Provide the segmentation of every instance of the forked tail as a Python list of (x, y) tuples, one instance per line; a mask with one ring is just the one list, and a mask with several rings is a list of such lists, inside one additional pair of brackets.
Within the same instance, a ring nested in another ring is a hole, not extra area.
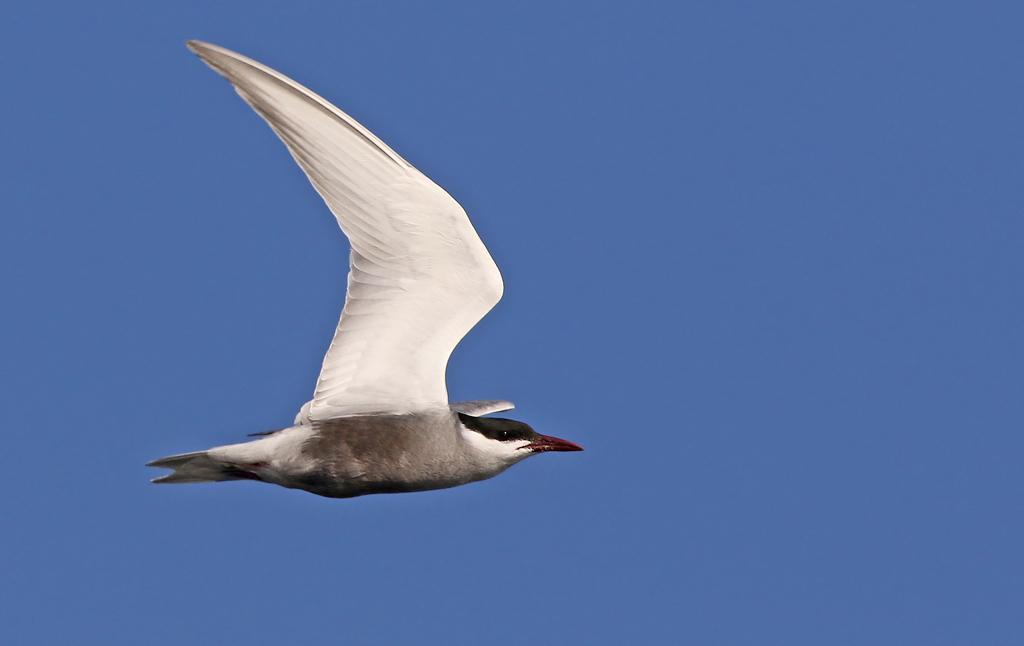
[(234, 465), (222, 462), (211, 458), (206, 451), (193, 452), (169, 456), (150, 462), (146, 466), (167, 468), (174, 469), (173, 473), (153, 479), (152, 483), (194, 483), (249, 479), (259, 480), (259, 477)]

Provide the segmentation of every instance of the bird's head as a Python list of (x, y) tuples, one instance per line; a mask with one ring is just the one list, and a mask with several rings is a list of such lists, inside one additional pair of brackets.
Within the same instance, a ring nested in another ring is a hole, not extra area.
[(479, 417), (458, 413), (463, 437), (472, 448), (473, 452), (482, 460), (498, 468), (503, 469), (529, 456), (544, 452), (555, 451), (583, 451), (582, 447), (570, 441), (538, 433), (525, 423), (505, 418)]

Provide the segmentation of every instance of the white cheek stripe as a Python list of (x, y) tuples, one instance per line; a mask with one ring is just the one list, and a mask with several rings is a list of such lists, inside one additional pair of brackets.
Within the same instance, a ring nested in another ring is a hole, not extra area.
[(467, 442), (479, 454), (494, 461), (512, 462), (527, 456), (531, 453), (520, 450), (529, 444), (529, 440), (523, 440), (512, 442), (503, 442), (488, 438), (477, 432), (463, 428), (461, 432), (463, 437)]

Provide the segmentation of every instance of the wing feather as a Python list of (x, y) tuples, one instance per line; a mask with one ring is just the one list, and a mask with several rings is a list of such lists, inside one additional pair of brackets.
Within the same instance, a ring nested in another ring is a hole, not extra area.
[(346, 302), (335, 334), (326, 354), (313, 397), (299, 416), (314, 420), (371, 412), (402, 412), (448, 405), (445, 378), (447, 360), (459, 341), (500, 299), (503, 288), (500, 273), (459, 203), (354, 119), (298, 83), (255, 61), (215, 45), (190, 40), (189, 48), (233, 85), (238, 93), (275, 131), (336, 218), (351, 246)]

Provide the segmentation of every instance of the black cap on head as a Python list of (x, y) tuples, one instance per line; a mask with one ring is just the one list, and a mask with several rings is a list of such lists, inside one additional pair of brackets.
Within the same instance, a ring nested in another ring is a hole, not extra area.
[(466, 428), (477, 432), (491, 439), (502, 441), (534, 440), (541, 436), (528, 425), (522, 422), (505, 418), (475, 417), (458, 412), (459, 419)]

